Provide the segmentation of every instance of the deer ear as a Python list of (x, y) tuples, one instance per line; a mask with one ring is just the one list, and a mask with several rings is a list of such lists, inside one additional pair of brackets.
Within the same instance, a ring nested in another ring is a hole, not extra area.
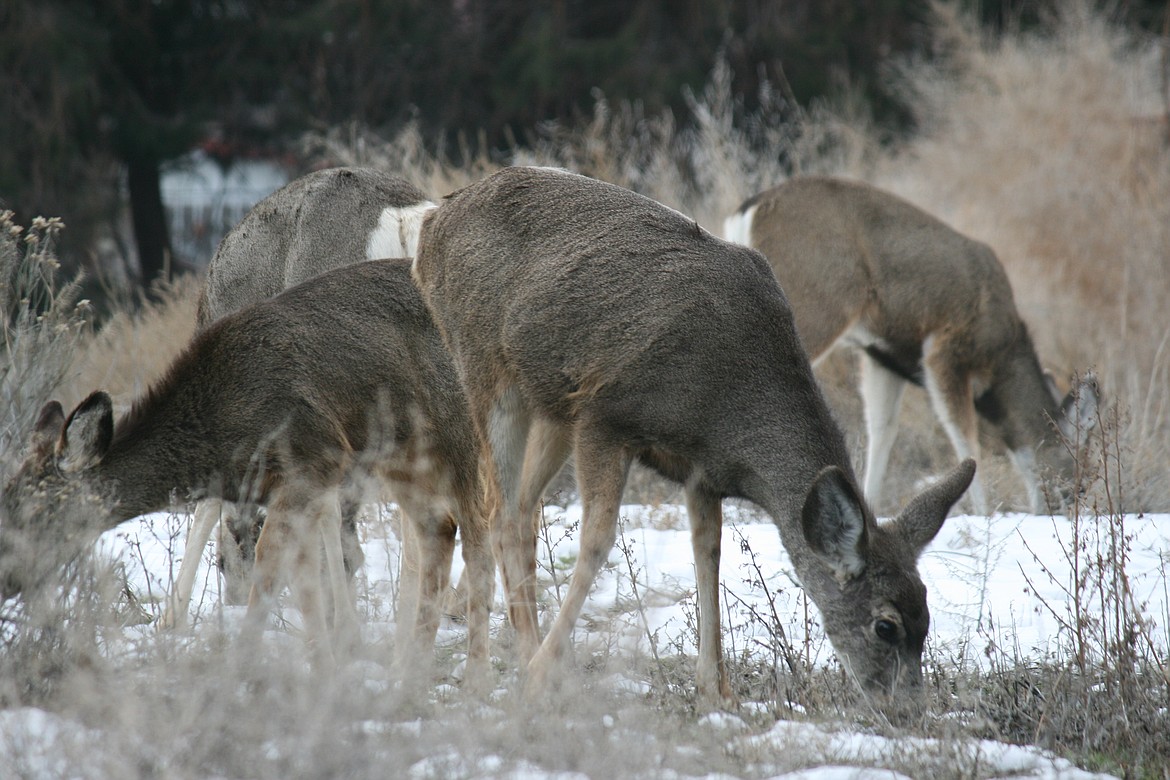
[(805, 538), (811, 548), (832, 570), (838, 581), (843, 582), (860, 574), (866, 566), (868, 539), (865, 513), (856, 490), (850, 481), (838, 467), (832, 466), (824, 468), (814, 481), (802, 509), (802, 527)]
[(959, 499), (973, 480), (976, 468), (975, 460), (968, 458), (963, 461), (944, 477), (914, 498), (892, 525), (892, 530), (901, 536), (917, 555), (938, 533), (950, 509)]
[(1081, 434), (1087, 433), (1095, 427), (1100, 400), (1098, 383), (1093, 373), (1087, 372), (1061, 402), (1061, 418), (1059, 422), (1060, 433), (1067, 439), (1074, 440)]
[(75, 472), (90, 468), (102, 459), (108, 450), (113, 436), (112, 401), (106, 393), (98, 391), (93, 393), (74, 409), (66, 421), (57, 446), (58, 465), (64, 472)]
[(63, 408), (59, 402), (54, 400), (45, 404), (42, 408), (32, 431), (30, 439), (30, 446), (34, 456), (38, 459), (43, 459), (52, 454), (53, 449), (62, 433), (65, 418)]

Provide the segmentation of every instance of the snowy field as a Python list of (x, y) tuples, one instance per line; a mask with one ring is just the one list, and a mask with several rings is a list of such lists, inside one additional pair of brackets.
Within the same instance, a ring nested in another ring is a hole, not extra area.
[[(919, 562), (933, 615), (927, 661), (963, 669), (1002, 657), (1018, 660), (1062, 655), (1069, 644), (1061, 625), (1071, 620), (1073, 524), (1065, 518), (1010, 515), (952, 517)], [(602, 646), (619, 655), (693, 654), (694, 575), (684, 509), (674, 506), (625, 506), (619, 543), (597, 583), (576, 634), (578, 657)], [(980, 770), (970, 776), (1070, 778), (1096, 777), (1040, 750), (985, 741), (943, 746), (921, 738), (890, 739), (836, 725), (780, 720), (762, 727), (745, 713), (761, 712), (765, 705), (745, 701), (742, 716), (720, 712), (701, 719), (698, 727), (712, 730), (741, 761), (738, 774), (694, 775), (711, 777), (886, 778), (906, 776), (890, 769), (891, 757), (921, 752), (925, 766), (937, 755), (960, 753)], [(754, 509), (727, 504), (723, 540), (722, 576), (726, 653), (770, 661), (777, 625), (818, 664), (833, 663), (831, 650), (816, 626), (806, 632), (806, 619), (817, 619), (795, 584), (775, 527)], [(1149, 515), (1081, 522), (1080, 568), (1092, 576), (1096, 554), (1117, 555), (1116, 541), (1124, 539), (1133, 603), (1155, 626), (1152, 634), (1165, 654), (1168, 628), (1167, 571), (1170, 566), (1170, 515)], [(187, 517), (159, 514), (128, 523), (102, 537), (101, 547), (124, 564), (133, 589), (155, 615), (178, 570)], [(374, 519), (361, 525), (366, 564), (358, 590), (366, 641), (373, 644), (394, 633), (393, 601), (399, 546), (386, 521)], [(60, 777), (53, 755), (63, 733), (77, 734), (77, 726), (40, 710), (0, 712), (0, 767), (5, 765), (3, 751), (17, 751), (36, 777)], [(545, 600), (552, 610), (575, 561), (579, 505), (546, 508), (546, 531), (539, 546)], [(441, 754), (416, 761), (403, 771), (407, 777), (586, 777), (582, 774), (548, 772), (530, 763), (488, 754), (470, 761)], [(237, 621), (241, 609), (220, 607), (211, 548), (205, 552), (191, 613), (195, 633)], [(634, 699), (650, 691), (649, 683), (631, 671), (614, 674), (610, 684)], [(813, 756), (799, 772), (778, 771), (787, 764), (780, 759), (795, 743)], [(457, 651), (464, 637), (460, 625), (445, 620), (438, 642)], [(1091, 610), (1109, 611), (1110, 605), (1091, 582), (1079, 590)], [(503, 622), (499, 584), (492, 626)], [(125, 630), (148, 638), (155, 629), (145, 624)], [(672, 769), (652, 776), (691, 777)], [(456, 555), (455, 577), (462, 564)]]

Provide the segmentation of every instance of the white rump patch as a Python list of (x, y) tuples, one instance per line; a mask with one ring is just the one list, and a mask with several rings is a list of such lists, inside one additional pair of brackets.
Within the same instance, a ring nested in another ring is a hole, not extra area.
[(753, 205), (745, 211), (737, 211), (723, 221), (723, 236), (726, 241), (752, 247), (751, 234), (752, 226), (757, 205)]
[(421, 225), (424, 215), (437, 206), (433, 202), (424, 201), (419, 203), (403, 207), (388, 207), (383, 210), (379, 218), (378, 224), (371, 232), (368, 239), (366, 252), (367, 259), (399, 258), (414, 257), (417, 251)]

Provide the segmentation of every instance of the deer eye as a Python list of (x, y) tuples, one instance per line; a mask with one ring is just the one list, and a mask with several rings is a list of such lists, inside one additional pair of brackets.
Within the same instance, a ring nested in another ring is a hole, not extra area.
[(883, 641), (890, 644), (896, 644), (899, 638), (899, 630), (896, 623), (887, 619), (878, 619), (874, 624), (874, 631), (877, 637)]

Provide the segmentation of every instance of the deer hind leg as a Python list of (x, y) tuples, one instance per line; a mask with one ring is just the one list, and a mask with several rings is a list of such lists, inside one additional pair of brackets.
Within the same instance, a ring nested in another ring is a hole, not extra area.
[[(970, 458), (979, 459), (978, 425), (974, 403), (974, 393), (969, 373), (954, 363), (950, 356), (951, 350), (950, 345), (938, 342), (932, 335), (924, 343), (924, 360), (925, 387), (933, 408), (945, 431), (959, 460)], [(987, 499), (978, 471), (966, 495), (974, 510), (979, 513), (987, 513)]]
[(521, 664), (529, 659), (540, 641), (535, 582), (535, 533), (532, 520), (521, 516), (521, 483), (531, 417), (515, 389), (508, 389), (494, 402), (486, 419), (486, 439), (489, 447), (485, 457), (491, 488), (497, 500), (490, 523), (491, 541), (503, 580), (510, 622), (517, 636)]
[(332, 598), (331, 618), (334, 630), (340, 641), (355, 645), (360, 636), (357, 624), (357, 573), (364, 564), (364, 557), (357, 530), (357, 522), (361, 507), (358, 502), (343, 497), (338, 505), (339, 531), (338, 539), (334, 539), (329, 529), (323, 528), (322, 546), (325, 553), (326, 571)]
[(398, 644), (403, 665), (410, 668), (425, 668), (431, 655), (439, 624), (439, 604), (441, 593), (449, 582), (451, 565), (455, 543), (456, 525), (446, 511), (431, 498), (408, 492), (397, 497), (406, 519), (403, 527), (408, 527), (416, 549), (417, 574), (414, 578), (414, 614), (403, 614), (399, 622), (400, 640)]
[(488, 519), (484, 512), (484, 507), (478, 495), (469, 495), (458, 501), (457, 522), (462, 543), (464, 573), (460, 583), (466, 583), (466, 610), (468, 634), (468, 660), (464, 683), (473, 691), (486, 691), (491, 680), (490, 671), (489, 625), (495, 567), (490, 545)]
[(210, 499), (198, 502), (187, 538), (183, 557), (178, 577), (164, 613), (159, 622), (160, 627), (166, 629), (175, 629), (183, 627), (186, 623), (194, 583), (203, 551), (206, 547), (213, 530), (220, 519), (222, 502), (217, 499)]
[(699, 489), (692, 483), (688, 483), (686, 490), (687, 509), (692, 531), (692, 543), (697, 575), (699, 634), (697, 672), (697, 688), (700, 699), (711, 708), (734, 706), (734, 700), (724, 666), (721, 643), (719, 593), (719, 566), (721, 550), (722, 515), (720, 498)]
[[(531, 539), (531, 563), (526, 563), (530, 570), (524, 577), (535, 581), (535, 549), (541, 521), (540, 508), (545, 489), (564, 465), (572, 443), (565, 427), (537, 417), (530, 424), (521, 474), (517, 512), (520, 517), (531, 515), (534, 530)], [(466, 568), (455, 588), (449, 591), (443, 605), (444, 613), (456, 618), (465, 617), (471, 597), (466, 579), (470, 570)], [(523, 663), (527, 663), (539, 645), (540, 637), (536, 615), (528, 614), (527, 629), (518, 632), (522, 639)], [(494, 528), (498, 522), (501, 501), (494, 495), (488, 503), (487, 516), (492, 519), (483, 527)], [(494, 579), (493, 566), (486, 593), (486, 608), (490, 609)], [(464, 509), (463, 517), (486, 511), (478, 509)], [(517, 556), (523, 553), (524, 540), (517, 543)], [(503, 561), (503, 549), (497, 549), (496, 558)]]
[(528, 666), (526, 693), (530, 698), (540, 692), (549, 689), (554, 672), (568, 650), (574, 627), (599, 571), (614, 546), (621, 499), (631, 462), (631, 456), (625, 448), (606, 441), (586, 429), (578, 432), (575, 448), (578, 483), (583, 505), (579, 554), (565, 599), (549, 633)]
[[(456, 585), (447, 589), (442, 600), (441, 607), (442, 614), (456, 621), (464, 621), (468, 620), (469, 586), (467, 579), (467, 570), (465, 569)], [(490, 553), (490, 541), (488, 549)]]
[[(332, 507), (325, 507), (326, 512), (319, 523), (322, 547), (325, 555), (325, 573), (332, 601), (332, 613), (333, 631), (338, 647), (351, 647), (357, 644), (360, 634), (357, 618), (355, 593), (352, 586), (352, 572), (348, 570), (345, 548), (345, 536), (344, 525), (346, 520), (342, 506), (334, 502)], [(356, 528), (353, 537), (356, 542)]]
[[(421, 555), (416, 531), (410, 517), (400, 516), (397, 523), (400, 546), (398, 590), (395, 606), (395, 618), (397, 630), (404, 632), (412, 628), (419, 609), (419, 591), (421, 587)], [(400, 502), (399, 504), (400, 515), (406, 514)]]
[[(537, 418), (531, 427), (526, 445), (525, 457), (521, 476), (517, 518), (527, 533), (517, 553), (526, 555), (527, 581), (533, 585), (532, 603), (535, 603), (536, 561), (536, 546), (541, 524), (541, 504), (546, 488), (564, 466), (571, 449), (571, 441), (568, 429), (549, 420)], [(540, 636), (537, 624), (533, 623), (533, 629), (523, 637), (523, 662), (527, 663), (539, 648)], [(535, 620), (535, 612), (529, 616)]]
[(305, 635), (315, 664), (319, 666), (332, 666), (332, 655), (326, 636), (328, 632), (321, 591), (320, 549), (325, 527), (339, 539), (336, 491), (307, 485), (293, 486), (285, 484), (275, 490), (269, 504), (267, 517), (256, 546), (256, 558), (253, 583), (248, 603), (247, 624), (254, 628), (260, 626), (275, 601), (284, 577), (288, 578), (301, 612)]
[(867, 446), (865, 466), (864, 493), (870, 504), (876, 504), (880, 501), (891, 450), (896, 439), (899, 413), (906, 382), (901, 377), (889, 371), (862, 351), (860, 361), (860, 385), (867, 430)]

